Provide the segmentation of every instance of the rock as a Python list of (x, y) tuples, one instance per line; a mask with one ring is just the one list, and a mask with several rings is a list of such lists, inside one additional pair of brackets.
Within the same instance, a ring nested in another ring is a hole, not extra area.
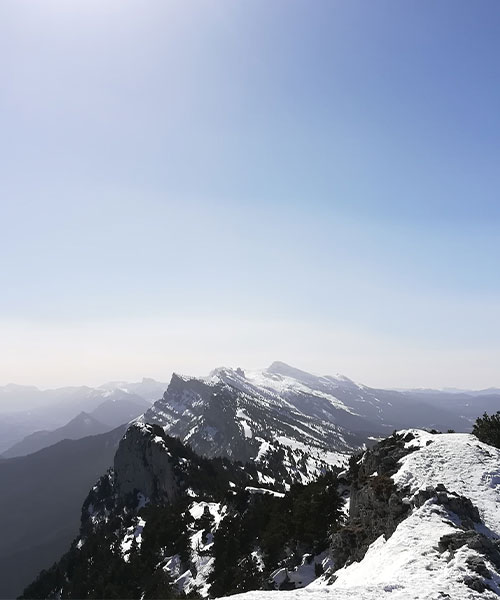
[(498, 568), (500, 568), (500, 540), (491, 540), (483, 534), (470, 529), (469, 531), (459, 531), (442, 536), (439, 542), (439, 548), (441, 552), (448, 551), (453, 554), (461, 547), (466, 546), (487, 558), (492, 563)]
[(464, 529), (474, 529), (474, 523), (480, 523), (481, 519), (478, 509), (469, 499), (454, 492), (448, 491), (443, 484), (438, 484), (435, 488), (428, 486), (425, 490), (421, 490), (413, 497), (412, 502), (413, 506), (421, 507), (428, 499), (435, 498), (436, 503), (441, 505), (451, 512), (455, 513), (459, 518)]
[(114, 485), (117, 495), (122, 498), (132, 494), (142, 493), (145, 497), (155, 501), (172, 502), (178, 498), (180, 488), (173, 469), (170, 454), (165, 444), (166, 437), (161, 426), (135, 423), (131, 425), (121, 441), (115, 456), (114, 465)]
[(399, 460), (414, 450), (405, 448), (405, 443), (413, 439), (413, 435), (409, 433), (404, 436), (395, 434), (364, 453), (362, 457), (358, 456), (352, 458), (350, 462), (350, 476), (351, 482), (349, 519), (345, 527), (336, 532), (332, 538), (331, 552), (337, 568), (363, 558), (370, 544), (383, 534), (386, 539), (393, 533), (397, 526), (408, 514), (411, 506), (404, 499), (404, 494), (396, 488), (390, 476), (397, 471)]

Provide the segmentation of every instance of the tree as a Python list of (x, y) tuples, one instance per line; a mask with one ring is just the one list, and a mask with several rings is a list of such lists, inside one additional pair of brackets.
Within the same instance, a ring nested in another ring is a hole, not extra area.
[(490, 416), (485, 412), (482, 417), (479, 417), (475, 422), (472, 433), (481, 441), (497, 448), (500, 448), (500, 411), (497, 411), (497, 413)]

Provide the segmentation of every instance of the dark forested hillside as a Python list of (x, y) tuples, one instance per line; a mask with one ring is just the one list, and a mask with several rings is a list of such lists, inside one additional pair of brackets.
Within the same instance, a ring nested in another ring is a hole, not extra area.
[(47, 568), (62, 555), (78, 532), (81, 505), (91, 487), (102, 473), (111, 465), (118, 443), (124, 432), (124, 426), (110, 432), (77, 440), (66, 440), (28, 456), (9, 459), (0, 461), (0, 506), (1, 524), (0, 547), (0, 598), (12, 598), (21, 593), (23, 589), (37, 574), (42, 568)]
[[(293, 568), (301, 564), (305, 556), (319, 556), (327, 549), (330, 531), (340, 520), (341, 499), (338, 495), (335, 474), (327, 473), (308, 485), (295, 484), (286, 494), (260, 487), (255, 467), (220, 458), (206, 459), (198, 456), (176, 439), (166, 436), (160, 427), (134, 425), (121, 443), (115, 459), (115, 471), (104, 476), (90, 493), (83, 506), (80, 535), (60, 562), (41, 574), (24, 592), (23, 598), (54, 597), (59, 594), (64, 598), (147, 598), (208, 595), (213, 596), (260, 588), (274, 589), (277, 585), (272, 573), (281, 568)], [(150, 479), (134, 469), (135, 458), (139, 458)], [(150, 492), (147, 499), (143, 492), (147, 486)]]

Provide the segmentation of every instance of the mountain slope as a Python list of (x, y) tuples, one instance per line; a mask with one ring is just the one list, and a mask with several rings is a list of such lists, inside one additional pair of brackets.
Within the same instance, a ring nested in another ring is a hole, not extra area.
[(361, 445), (365, 438), (351, 433), (336, 424), (301, 411), (284, 398), (263, 388), (259, 388), (247, 380), (242, 372), (228, 369), (218, 369), (206, 380), (174, 375), (162, 399), (157, 401), (141, 418), (142, 422), (160, 424), (167, 434), (178, 438), (192, 447), (197, 453), (210, 457), (221, 456), (245, 462), (251, 461), (257, 465), (262, 483), (275, 483), (278, 477), (282, 484), (289, 484), (297, 480), (304, 482), (309, 481), (330, 465), (344, 464), (348, 454)]
[(139, 396), (128, 392), (125, 396), (121, 390), (113, 390), (99, 406), (93, 410), (90, 414), (94, 419), (111, 427), (117, 427), (117, 426), (131, 421), (142, 414), (151, 407), (151, 403)]
[(388, 390), (375, 389), (356, 383), (344, 376), (316, 376), (280, 362), (276, 362), (263, 371), (245, 372), (246, 379), (251, 383), (275, 393), (284, 398), (298, 409), (318, 418), (326, 419), (352, 431), (379, 432), (386, 435), (396, 429), (412, 427), (421, 427), (445, 430), (451, 428), (461, 431), (468, 431), (471, 427), (470, 422), (450, 407), (435, 406), (416, 394), (409, 394)]
[[(230, 589), (239, 590), (236, 574), (242, 571), (238, 562), (243, 558), (250, 569), (254, 586), (270, 577), (276, 566), (297, 560), (294, 554), (315, 548), (324, 552), (328, 546), (326, 518), (339, 518), (341, 501), (336, 491), (335, 474), (324, 476), (324, 483), (295, 486), (285, 495), (259, 485), (256, 469), (221, 458), (203, 459), (175, 438), (167, 436), (159, 426), (135, 423), (129, 427), (116, 452), (113, 472), (103, 477), (92, 489), (83, 506), (80, 534), (62, 560), (25, 590), (24, 597), (115, 597), (172, 598), (184, 593), (207, 595)], [(311, 502), (318, 508), (313, 520), (304, 509)], [(259, 573), (254, 555), (258, 557)]]
[[(393, 600), (451, 598), (455, 600), (497, 598), (500, 593), (500, 519), (498, 509), (500, 502), (500, 451), (479, 442), (474, 436), (466, 434), (434, 435), (414, 430), (395, 435), (389, 452), (381, 452), (379, 446), (368, 452), (359, 460), (352, 461), (350, 473), (353, 483), (351, 498), (351, 512), (347, 526), (334, 537), (333, 555), (338, 567), (344, 561), (347, 565), (332, 572), (329, 577), (321, 577), (304, 589), (275, 594), (277, 600), (325, 600), (332, 597), (339, 599), (379, 600), (389, 594)], [(232, 597), (241, 600), (265, 600), (269, 596), (264, 592), (250, 592)]]
[(494, 413), (500, 408), (500, 392), (494, 389), (477, 392), (452, 392), (429, 390), (422, 390), (406, 392), (408, 396), (419, 398), (428, 404), (464, 417), (472, 426), (478, 416), (481, 416), (485, 411), (489, 414)]
[(117, 381), (113, 382), (108, 382), (100, 386), (100, 389), (109, 391), (120, 390), (132, 395), (139, 396), (151, 404), (154, 401), (161, 397), (168, 385), (168, 383), (160, 382), (150, 378), (144, 378), (139, 382), (121, 382)]
[(113, 456), (126, 427), (121, 427), (107, 433), (77, 440), (66, 440), (30, 455), (0, 461), (0, 528), (2, 532), (0, 539), (0, 598), (13, 598), (20, 594), (23, 588), (43, 568), (47, 568), (60, 557), (78, 531), (82, 503), (94, 483), (113, 463)]
[(165, 394), (144, 415), (141, 421), (160, 424), (166, 432), (191, 445), (196, 452), (208, 456), (224, 456), (244, 461), (254, 461), (261, 466), (262, 478), (277, 476), (266, 472), (266, 466), (284, 463), (286, 467), (285, 482), (299, 478), (303, 483), (318, 475), (327, 464), (340, 464), (346, 456), (374, 436), (383, 436), (398, 428), (412, 426), (442, 429), (470, 429), (470, 422), (452, 411), (429, 405), (420, 399), (403, 393), (369, 388), (355, 383), (346, 377), (316, 376), (276, 361), (269, 368), (262, 371), (248, 371), (218, 368), (206, 379), (185, 377), (174, 374)]
[(14, 445), (2, 454), (3, 458), (10, 458), (27, 455), (57, 443), (65, 439), (78, 439), (89, 436), (96, 435), (109, 431), (111, 427), (100, 422), (91, 415), (84, 412), (82, 412), (64, 426), (52, 431), (40, 431), (33, 433)]
[[(231, 597), (249, 600), (266, 600), (271, 596), (277, 600), (380, 599), (390, 593), (391, 599), (435, 600), (442, 598), (464, 600), (495, 599), (500, 593), (500, 516), (500, 451), (482, 443), (470, 434), (431, 434), (417, 430), (398, 432), (350, 461), (349, 469), (304, 486), (294, 486), (283, 495), (259, 486), (255, 469), (221, 459), (202, 459), (157, 426), (136, 423), (129, 428), (115, 456), (114, 472), (105, 476), (91, 491), (83, 506), (81, 533), (61, 561), (25, 590), (24, 597), (110, 597), (173, 598), (184, 592), (210, 596), (260, 588), (268, 591), (253, 591)], [(339, 520), (339, 492), (347, 480), (350, 484), (349, 518), (343, 525)], [(328, 530), (333, 533), (330, 557), (323, 549)]]
[[(144, 412), (150, 406), (152, 401), (161, 396), (168, 385), (146, 378), (138, 383), (114, 382), (106, 384), (97, 389), (85, 386), (40, 390), (36, 387), (20, 386), (12, 384), (0, 387), (0, 452), (4, 452), (27, 436), (39, 431), (51, 431), (63, 426), (82, 411), (92, 414), (98, 420), (112, 428), (129, 421)], [(113, 407), (109, 401), (113, 400)]]

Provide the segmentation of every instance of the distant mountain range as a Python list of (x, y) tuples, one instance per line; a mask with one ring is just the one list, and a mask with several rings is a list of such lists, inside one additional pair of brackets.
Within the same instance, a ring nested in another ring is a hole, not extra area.
[(10, 458), (18, 456), (24, 456), (53, 445), (63, 440), (68, 439), (74, 440), (108, 431), (110, 428), (102, 423), (93, 418), (90, 414), (82, 412), (64, 426), (53, 431), (41, 431), (31, 434), (2, 454), (2, 458)]
[(50, 407), (57, 407), (69, 417), (76, 411), (86, 410), (91, 411), (106, 398), (107, 393), (119, 390), (127, 394), (135, 395), (151, 402), (160, 397), (168, 384), (149, 378), (143, 378), (141, 382), (108, 382), (98, 387), (80, 386), (73, 386), (42, 390), (34, 386), (24, 386), (11, 383), (5, 386), (0, 386), (0, 413), (6, 413), (11, 412), (44, 410)]
[(0, 453), (4, 452), (27, 436), (40, 431), (52, 431), (64, 426), (81, 412), (89, 413), (98, 421), (109, 426), (108, 429), (130, 420), (145, 410), (155, 400), (159, 398), (167, 387), (166, 383), (157, 382), (151, 379), (144, 379), (139, 383), (131, 383), (118, 382), (105, 384), (97, 389), (85, 386), (60, 388), (52, 390), (40, 390), (36, 388), (11, 384), (0, 388)]

